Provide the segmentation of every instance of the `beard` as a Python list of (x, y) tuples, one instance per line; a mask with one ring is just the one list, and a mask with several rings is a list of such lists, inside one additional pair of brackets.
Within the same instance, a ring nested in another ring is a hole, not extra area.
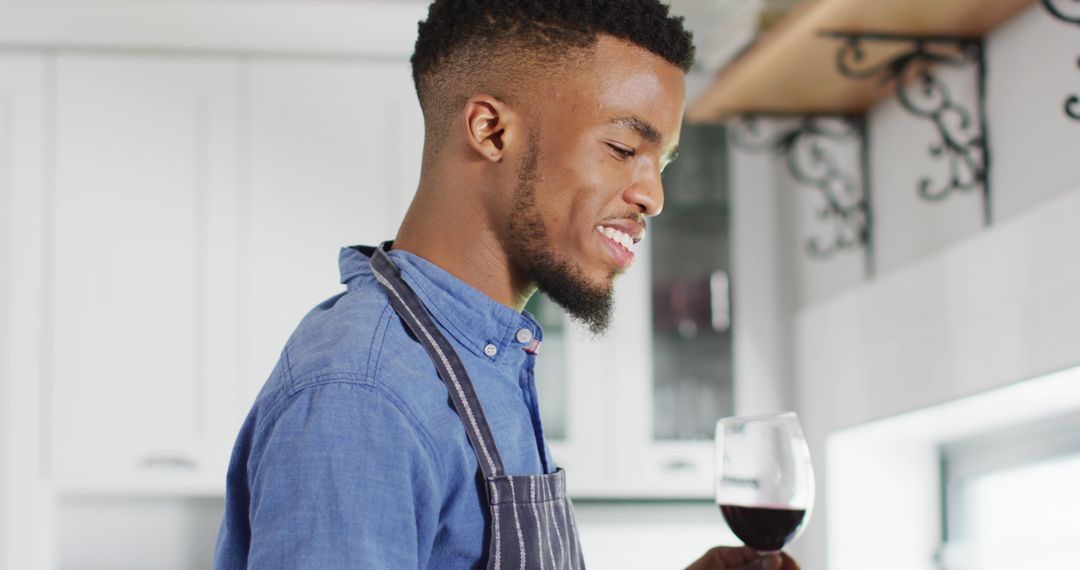
[(511, 255), (537, 287), (562, 308), (574, 319), (588, 328), (591, 333), (598, 335), (605, 333), (610, 324), (613, 305), (613, 292), (610, 282), (606, 287), (590, 283), (580, 268), (556, 257), (551, 250), (547, 228), (536, 207), (536, 184), (539, 155), (538, 135), (534, 132), (529, 135), (528, 153), (518, 170), (518, 182), (514, 192), (512, 209), (508, 226)]

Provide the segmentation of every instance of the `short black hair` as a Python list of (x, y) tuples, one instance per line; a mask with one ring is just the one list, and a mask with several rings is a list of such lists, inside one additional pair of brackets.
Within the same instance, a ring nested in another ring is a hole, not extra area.
[(602, 33), (632, 43), (661, 57), (686, 72), (694, 62), (692, 35), (683, 25), (683, 18), (670, 15), (668, 6), (657, 0), (436, 0), (430, 5), (427, 20), (419, 22), (419, 33), (411, 61), (414, 81), (422, 106), (426, 106), (428, 78), (448, 66), (473, 69), (483, 64), (476, 58), (481, 55), (499, 58), (523, 49), (532, 57), (541, 61), (558, 62), (570, 49), (593, 47)]

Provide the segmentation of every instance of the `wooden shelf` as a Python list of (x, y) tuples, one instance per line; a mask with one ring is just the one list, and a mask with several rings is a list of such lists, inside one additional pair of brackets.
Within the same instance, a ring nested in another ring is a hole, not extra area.
[[(822, 32), (833, 31), (875, 34), (979, 38), (1030, 5), (1035, 0), (808, 0), (760, 37), (738, 58), (722, 70), (709, 88), (688, 107), (687, 119), (692, 122), (712, 122), (747, 113), (860, 113), (891, 94), (893, 87), (878, 81), (861, 81), (843, 77), (836, 67), (836, 54), (842, 40), (822, 36)], [(881, 61), (904, 49), (903, 44), (875, 43), (865, 45), (867, 61)]]

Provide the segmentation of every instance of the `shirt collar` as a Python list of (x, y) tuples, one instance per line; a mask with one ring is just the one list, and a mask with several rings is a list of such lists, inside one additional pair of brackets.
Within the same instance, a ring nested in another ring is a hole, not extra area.
[[(520, 313), (495, 301), (483, 293), (450, 274), (440, 267), (410, 252), (392, 249), (387, 253), (400, 270), (403, 278), (417, 294), (438, 324), (467, 350), (480, 358), (502, 364), (520, 365), (526, 355), (525, 348), (532, 346), (534, 340), (542, 340), (542, 331), (537, 321), (527, 312)], [(375, 281), (369, 263), (371, 248), (363, 246), (343, 247), (339, 256), (341, 280), (351, 288), (361, 275)]]

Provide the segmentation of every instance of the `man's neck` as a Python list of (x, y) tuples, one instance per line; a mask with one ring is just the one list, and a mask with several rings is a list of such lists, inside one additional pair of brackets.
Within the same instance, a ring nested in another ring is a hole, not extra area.
[[(437, 188), (425, 184), (425, 176), (394, 239), (394, 248), (410, 252), (436, 265), (505, 306), (521, 311), (535, 289), (535, 285), (515, 276), (510, 258), (499, 235), (491, 226), (484, 204), (478, 197), (479, 190), (462, 188), (460, 182), (441, 185)], [(455, 180), (447, 175), (446, 180)]]

